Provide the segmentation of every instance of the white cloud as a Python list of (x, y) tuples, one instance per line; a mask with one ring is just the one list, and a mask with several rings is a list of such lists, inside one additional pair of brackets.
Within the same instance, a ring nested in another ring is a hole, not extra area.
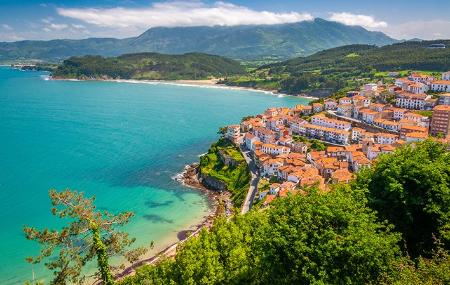
[(46, 24), (50, 24), (53, 20), (53, 18), (52, 17), (49, 17), (41, 19), (42, 22)]
[(354, 26), (358, 25), (368, 29), (378, 29), (387, 27), (388, 25), (386, 22), (382, 21), (377, 21), (373, 16), (357, 14), (354, 14), (346, 12), (334, 12), (330, 14), (329, 20), (330, 20), (342, 23), (346, 25), (350, 25)]
[(446, 39), (450, 38), (450, 21), (448, 20), (435, 19), (427, 21), (419, 20), (408, 22), (403, 23), (396, 25), (392, 25), (388, 28), (381, 30), (391, 36), (398, 39), (407, 39), (418, 38), (427, 40), (436, 39)]
[(76, 29), (85, 29), (86, 27), (84, 25), (76, 24), (72, 24), (71, 26)]
[(47, 28), (48, 28), (52, 30), (56, 30), (58, 31), (66, 29), (69, 27), (67, 24), (60, 24), (52, 23), (47, 26)]
[(6, 24), (1, 24), (0, 27), (4, 30), (8, 31), (12, 31), (13, 29), (10, 25)]
[(216, 25), (227, 26), (253, 24), (274, 24), (289, 23), (313, 19), (313, 15), (306, 13), (291, 12), (279, 13), (253, 10), (246, 7), (223, 2), (217, 2), (211, 5), (206, 4), (202, 2), (197, 1), (193, 2), (164, 2), (156, 3), (147, 8), (139, 8), (139, 9), (119, 7), (113, 8), (57, 8), (59, 15), (79, 20), (91, 24), (103, 27), (116, 28), (145, 28), (161, 26), (169, 27), (180, 26), (212, 26)]

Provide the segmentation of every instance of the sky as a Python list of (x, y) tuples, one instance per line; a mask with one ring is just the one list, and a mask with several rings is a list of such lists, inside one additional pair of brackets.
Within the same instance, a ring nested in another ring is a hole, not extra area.
[(285, 0), (267, 1), (245, 0), (228, 0), (218, 1), (196, 0), (155, 1), (145, 0), (63, 0), (59, 1), (49, 0), (0, 0), (0, 41), (67, 39), (78, 39), (92, 37), (106, 37), (123, 38), (137, 36), (149, 28), (154, 27), (195, 26), (203, 25), (212, 26), (217, 25), (230, 26), (244, 24), (277, 24), (311, 20), (317, 17), (342, 23), (348, 25), (359, 25), (369, 30), (383, 32), (396, 39), (450, 39), (450, 0)]

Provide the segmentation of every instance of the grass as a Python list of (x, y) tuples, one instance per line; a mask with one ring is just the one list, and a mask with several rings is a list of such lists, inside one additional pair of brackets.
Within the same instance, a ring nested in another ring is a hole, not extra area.
[(351, 53), (347, 55), (346, 54), (346, 58), (356, 58), (360, 56), (359, 54), (355, 53)]
[[(232, 192), (232, 200), (236, 207), (240, 207), (242, 204), (249, 187), (249, 185), (251, 178), (250, 172), (244, 158), (239, 149), (226, 139), (220, 139), (217, 143), (213, 144), (206, 154), (200, 158), (200, 169), (203, 174), (217, 179), (225, 183), (228, 191)], [(221, 152), (230, 157), (236, 162), (236, 166), (231, 166), (227, 165), (220, 159), (219, 152)]]

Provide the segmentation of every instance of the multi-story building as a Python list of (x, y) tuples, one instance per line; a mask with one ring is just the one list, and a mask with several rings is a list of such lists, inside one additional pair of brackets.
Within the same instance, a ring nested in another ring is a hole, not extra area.
[(324, 107), (323, 104), (319, 103), (314, 103), (312, 104), (313, 112), (316, 113), (320, 112), (322, 111)]
[(408, 79), (417, 83), (421, 83), (426, 84), (431, 82), (435, 80), (435, 78), (429, 75), (417, 73), (413, 73), (408, 76)]
[(339, 104), (350, 104), (352, 103), (352, 99), (348, 97), (343, 97), (339, 99)]
[(336, 110), (338, 105), (336, 101), (332, 99), (326, 99), (324, 102), (325, 111), (326, 110)]
[(394, 121), (378, 118), (373, 121), (373, 124), (384, 129), (392, 131), (398, 131), (399, 129), (399, 123)]
[(227, 127), (227, 131), (226, 132), (225, 137), (233, 141), (235, 141), (239, 138), (240, 134), (240, 125), (231, 125)]
[(450, 92), (450, 80), (438, 80), (431, 83), (431, 89), (432, 91), (445, 92)]
[(274, 155), (287, 154), (290, 152), (290, 148), (283, 146), (276, 145), (272, 144), (263, 144), (261, 149), (263, 153), (269, 154), (270, 155)]
[(398, 135), (391, 134), (385, 133), (377, 133), (376, 135), (375, 133), (376, 141), (379, 144), (392, 144), (396, 142), (399, 139)]
[(381, 117), (381, 113), (378, 112), (367, 108), (364, 108), (359, 110), (359, 116), (361, 120), (367, 123), (372, 124), (376, 118), (377, 118)]
[(342, 116), (350, 117), (352, 116), (352, 112), (353, 108), (352, 104), (348, 103), (346, 104), (339, 104), (337, 107), (337, 113)]
[(404, 119), (403, 118), (406, 112), (408, 112), (408, 110), (403, 108), (393, 108), (395, 107), (391, 108), (392, 111), (393, 109), (393, 119), (398, 120)]
[(439, 98), (437, 102), (438, 105), (450, 105), (450, 93), (443, 93), (445, 94), (440, 94)]
[(430, 133), (433, 135), (443, 134), (446, 138), (450, 133), (450, 106), (448, 105), (439, 105), (433, 108), (433, 112), (432, 119), (430, 127)]
[(450, 80), (450, 71), (449, 71), (442, 73), (441, 79), (444, 80)]
[(429, 90), (429, 86), (425, 84), (420, 82), (418, 82), (408, 85), (407, 90), (408, 91), (415, 94), (421, 94), (426, 92)]
[(398, 92), (396, 95), (396, 106), (400, 108), (412, 109), (421, 110), (425, 109), (425, 104), (426, 104), (425, 100), (428, 96), (425, 94), (415, 94), (407, 92)]
[(311, 118), (311, 123), (315, 125), (338, 129), (343, 130), (350, 130), (351, 128), (351, 123), (349, 122), (344, 121), (330, 118), (325, 117), (327, 116), (322, 115), (318, 114), (320, 115), (316, 115)]

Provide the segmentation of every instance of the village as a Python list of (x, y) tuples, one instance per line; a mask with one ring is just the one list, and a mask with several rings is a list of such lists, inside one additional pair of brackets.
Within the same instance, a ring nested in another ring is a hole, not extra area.
[(422, 141), (430, 137), (448, 142), (450, 135), (450, 71), (442, 73), (439, 79), (420, 73), (412, 73), (407, 77), (395, 79), (394, 84), (372, 83), (366, 84), (358, 91), (347, 92), (345, 97), (334, 99), (329, 98), (309, 105), (298, 105), (293, 108), (269, 108), (262, 114), (247, 118), (238, 125), (227, 126), (225, 137), (239, 145), (241, 149), (249, 152), (258, 170), (257, 184), (252, 195), (247, 195), (265, 207), (279, 197), (304, 193), (304, 189), (311, 186), (316, 186), (322, 191), (327, 191), (330, 184), (350, 182), (356, 173), (365, 167), (369, 167), (379, 155), (392, 152), (398, 147), (407, 143)]

